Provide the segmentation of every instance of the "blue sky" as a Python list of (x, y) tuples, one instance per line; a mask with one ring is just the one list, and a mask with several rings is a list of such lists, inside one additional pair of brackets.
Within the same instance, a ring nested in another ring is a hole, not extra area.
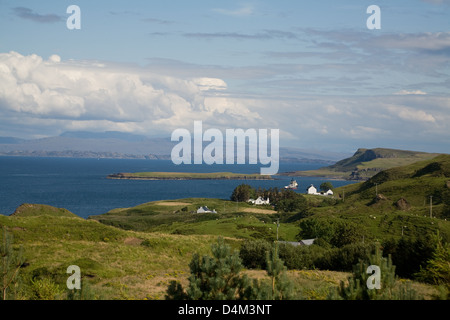
[[(167, 137), (174, 129), (182, 127), (191, 129), (195, 120), (202, 120), (205, 127), (224, 128), (280, 128), (280, 144), (284, 146), (347, 152), (351, 152), (360, 147), (386, 147), (448, 153), (450, 137), (450, 0), (343, 1), (225, 1), (12, 1), (0, 0), (0, 136), (15, 136), (30, 138), (50, 136), (73, 130), (105, 131), (112, 130)], [(81, 8), (81, 30), (68, 30), (66, 8), (74, 3)], [(381, 30), (368, 30), (366, 8), (374, 4), (381, 8)]]

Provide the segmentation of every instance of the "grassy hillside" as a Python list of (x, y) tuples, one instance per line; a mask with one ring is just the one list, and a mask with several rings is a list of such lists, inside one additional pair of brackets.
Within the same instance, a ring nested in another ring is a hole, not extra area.
[[(324, 216), (332, 215), (354, 220), (364, 225), (374, 237), (381, 239), (389, 236), (400, 237), (403, 224), (404, 234), (412, 236), (417, 236), (440, 229), (441, 233), (446, 239), (450, 241), (450, 224), (449, 220), (450, 216), (449, 206), (450, 194), (450, 155), (441, 155), (429, 160), (422, 161), (405, 166), (388, 169), (379, 173), (365, 182), (349, 185), (335, 189), (335, 195), (340, 198), (340, 204), (333, 206), (326, 206), (314, 208), (312, 212), (317, 215)], [(431, 213), (432, 218), (430, 218), (430, 195), (432, 200)]]
[[(0, 216), (0, 238), (3, 232), (3, 226), (14, 238), (14, 247), (23, 249), (25, 263), (20, 271), (21, 283), (20, 299), (40, 299), (36, 294), (46, 292), (32, 283), (47, 279), (59, 294), (56, 298), (64, 299), (68, 275), (65, 270), (71, 265), (80, 266), (84, 287), (88, 286), (94, 299), (145, 299), (158, 300), (163, 299), (170, 280), (180, 281), (185, 287), (188, 283), (189, 265), (193, 253), (210, 254), (210, 245), (216, 241), (217, 236), (197, 235), (178, 235), (156, 232), (142, 232), (128, 231), (101, 224), (94, 220), (86, 220), (64, 214), (53, 214), (60, 209), (45, 206), (35, 205), (31, 212), (22, 207), (22, 215)], [(299, 289), (299, 294), (305, 299), (324, 299), (341, 281), (345, 281), (349, 274), (345, 272), (314, 270), (290, 270), (287, 275)], [(438, 292), (434, 286), (412, 282), (414, 287), (422, 293), (426, 298), (430, 298)], [(247, 275), (255, 279), (267, 278), (266, 272), (259, 270), (243, 270)], [(225, 238), (226, 242), (236, 248), (240, 247), (240, 241), (234, 238)]]
[(420, 206), (428, 202), (429, 197), (435, 195), (435, 204), (443, 204), (443, 194), (449, 187), (448, 182), (450, 179), (450, 155), (440, 155), (429, 160), (421, 161), (408, 165), (385, 170), (377, 174), (363, 183), (355, 184), (336, 189), (338, 193), (346, 192), (348, 199), (353, 199), (359, 201), (364, 200), (372, 200), (376, 193), (380, 193), (391, 198), (397, 200), (401, 197), (406, 199), (415, 206)]
[[(4, 226), (8, 233), (13, 234), (15, 248), (22, 247), (26, 265), (20, 271), (25, 290), (23, 298), (32, 299), (33, 288), (30, 280), (47, 278), (57, 285), (61, 293), (64, 293), (67, 277), (66, 270), (69, 265), (78, 265), (81, 269), (81, 275), (90, 285), (97, 298), (108, 299), (163, 299), (168, 281), (187, 275), (189, 271), (188, 265), (193, 252), (207, 253), (216, 238), (211, 236), (185, 236), (156, 233), (146, 233), (127, 231), (102, 224), (94, 220), (87, 220), (62, 214), (58, 215), (54, 214), (58, 209), (47, 206), (36, 205), (30, 210), (22, 209), (22, 213), (11, 216), (0, 216), (0, 240)], [(236, 241), (229, 239), (228, 241), (236, 247)]]
[(440, 154), (411, 151), (400, 150), (380, 148), (374, 149), (358, 149), (352, 157), (339, 161), (333, 165), (321, 168), (316, 170), (291, 172), (286, 174), (293, 176), (303, 176), (326, 177), (334, 179), (365, 180), (384, 170), (395, 167), (404, 166), (420, 161), (432, 159)]
[[(173, 234), (182, 234), (186, 235), (197, 234), (219, 235), (245, 239), (259, 239), (276, 240), (276, 227), (274, 223), (279, 216), (270, 206), (261, 207), (248, 204), (216, 199), (189, 198), (172, 201), (159, 201), (143, 204), (132, 208), (116, 209), (102, 215), (89, 217), (104, 224), (130, 230), (151, 232), (155, 231)], [(279, 232), (279, 239), (293, 242), (298, 231), (295, 225), (284, 223)], [(197, 209), (202, 206), (206, 206), (212, 210), (216, 210), (217, 214), (211, 213), (196, 214)]]
[(77, 218), (78, 216), (63, 208), (57, 208), (50, 206), (46, 205), (32, 204), (23, 204), (18, 207), (12, 215), (13, 216), (18, 217), (45, 216), (56, 216), (63, 217), (61, 216)]

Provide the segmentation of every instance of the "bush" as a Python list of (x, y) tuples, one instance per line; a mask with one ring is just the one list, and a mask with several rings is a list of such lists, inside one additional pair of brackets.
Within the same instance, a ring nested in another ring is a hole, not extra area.
[(336, 247), (342, 247), (348, 244), (360, 242), (365, 236), (366, 232), (362, 226), (350, 221), (342, 219), (328, 219), (308, 218), (301, 221), (299, 225), (301, 230), (297, 236), (298, 240), (311, 238), (320, 239), (322, 243), (326, 242)]
[(35, 279), (31, 281), (31, 293), (32, 291), (31, 298), (33, 300), (54, 300), (59, 299), (63, 291), (51, 278), (44, 278), (42, 279)]
[[(375, 253), (365, 259), (361, 259), (358, 263), (354, 265), (352, 274), (348, 279), (347, 285), (342, 281), (336, 291), (331, 293), (328, 298), (331, 299), (356, 300), (409, 300), (422, 299), (417, 293), (409, 284), (398, 285), (395, 270), (395, 265), (393, 265), (389, 254), (387, 258), (382, 256), (382, 251), (376, 248)], [(379, 287), (369, 288), (369, 284), (373, 279), (371, 274), (367, 272), (369, 266), (375, 266), (379, 268)]]
[(327, 249), (315, 245), (307, 246), (294, 246), (290, 244), (280, 244), (279, 249), (279, 254), (281, 259), (284, 260), (286, 267), (291, 270), (294, 269), (300, 270), (303, 269), (315, 269), (317, 263)]
[(298, 240), (305, 239), (319, 238), (328, 243), (330, 243), (334, 233), (334, 229), (332, 224), (327, 220), (320, 220), (316, 218), (309, 218), (301, 221), (299, 225), (300, 227), (300, 231), (297, 237)]
[(413, 275), (419, 271), (421, 267), (425, 266), (427, 260), (431, 258), (435, 248), (429, 236), (423, 236), (417, 239), (410, 239), (402, 238), (397, 241), (392, 239), (383, 243), (383, 253), (392, 255), (392, 260), (396, 267), (396, 272), (399, 276), (407, 278), (413, 278)]
[(326, 270), (345, 271), (351, 271), (354, 265), (360, 260), (367, 260), (371, 253), (375, 249), (375, 244), (354, 243), (346, 245), (341, 248), (335, 248), (325, 251), (323, 255), (317, 259), (316, 263), (316, 267), (320, 269)]
[(333, 190), (334, 188), (332, 184), (330, 183), (332, 182), (324, 182), (319, 186), (321, 187), (319, 187), (321, 191), (327, 192), (329, 190)]
[(308, 209), (306, 198), (301, 195), (297, 195), (296, 197), (283, 199), (277, 202), (275, 206), (276, 210), (279, 212), (303, 212), (307, 211), (307, 207)]
[(255, 197), (255, 191), (250, 185), (246, 184), (241, 184), (235, 188), (230, 198), (232, 200), (230, 201), (246, 202), (250, 199)]
[(271, 247), (269, 242), (265, 240), (257, 240), (246, 240), (241, 246), (239, 255), (242, 261), (242, 263), (246, 268), (253, 269), (266, 269), (266, 252), (270, 250)]

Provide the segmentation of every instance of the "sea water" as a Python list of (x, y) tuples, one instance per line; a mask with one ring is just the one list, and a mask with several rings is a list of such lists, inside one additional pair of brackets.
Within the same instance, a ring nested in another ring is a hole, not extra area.
[[(258, 173), (260, 165), (174, 165), (171, 161), (159, 160), (115, 159), (42, 158), (38, 157), (0, 157), (0, 214), (9, 215), (13, 213), (17, 207), (24, 203), (44, 204), (66, 209), (81, 217), (86, 218), (91, 215), (103, 214), (115, 208), (127, 208), (151, 201), (190, 198), (195, 197), (229, 199), (234, 189), (240, 184), (245, 183), (257, 188), (277, 188), (281, 189), (288, 185), (292, 177), (282, 176), (277, 176), (275, 180), (123, 180), (106, 179), (108, 174), (123, 172), (141, 172), (145, 171), (160, 172), (217, 172)], [(316, 169), (325, 166), (319, 163), (280, 162), (280, 172)], [(307, 187), (313, 184), (317, 187), (327, 179), (317, 178), (296, 177), (299, 186), (296, 192), (305, 193)], [(333, 186), (337, 187), (351, 183), (351, 181), (331, 181)]]

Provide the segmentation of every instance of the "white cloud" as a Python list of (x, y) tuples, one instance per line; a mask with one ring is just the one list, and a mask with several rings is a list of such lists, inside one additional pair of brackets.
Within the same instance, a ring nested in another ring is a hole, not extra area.
[(392, 105), (387, 107), (387, 108), (391, 113), (391, 114), (395, 115), (404, 120), (418, 122), (433, 123), (437, 122), (434, 116), (422, 110), (417, 110), (410, 107), (400, 106), (396, 106)]
[(325, 111), (326, 109), (327, 113), (332, 115), (333, 114), (341, 114), (342, 112), (342, 110), (340, 110), (333, 105), (331, 104), (329, 104), (325, 106)]
[[(47, 59), (35, 55), (25, 56), (12, 52), (0, 54), (0, 135), (27, 137), (53, 135), (69, 130), (106, 131), (121, 131), (151, 135), (156, 133), (167, 135), (175, 128), (192, 129), (193, 121), (202, 120), (205, 127), (213, 127), (222, 130), (228, 128), (257, 128), (280, 129), (281, 145), (288, 141), (293, 146), (307, 148), (313, 145), (337, 151), (344, 148), (368, 147), (369, 142), (378, 143), (381, 137), (392, 147), (404, 148), (407, 143), (414, 149), (420, 136), (425, 146), (431, 141), (448, 140), (450, 99), (446, 96), (437, 96), (421, 90), (402, 90), (399, 86), (389, 87), (392, 91), (397, 90), (396, 94), (376, 95), (359, 95), (307, 93), (316, 82), (309, 79), (299, 79), (296, 94), (284, 86), (273, 86), (284, 90), (273, 91), (256, 80), (247, 82), (254, 83), (254, 91), (238, 84), (245, 83), (234, 74), (245, 74), (246, 67), (232, 72), (219, 68), (197, 68), (193, 66), (183, 69), (171, 63), (172, 69), (166, 66), (158, 68), (151, 65), (145, 68), (106, 64), (100, 61), (67, 61), (55, 55)], [(249, 80), (267, 76), (263, 73), (256, 73)], [(234, 85), (229, 86), (225, 79)]]
[(403, 90), (399, 91), (393, 94), (396, 95), (426, 95), (427, 93), (420, 90), (410, 91), (406, 90)]
[(366, 136), (370, 136), (373, 137), (377, 135), (389, 133), (387, 131), (379, 128), (376, 128), (364, 126), (357, 126), (354, 128), (349, 130), (349, 133), (354, 136), (361, 138), (361, 136), (368, 137)]
[(226, 15), (233, 16), (248, 16), (253, 14), (254, 13), (254, 9), (252, 6), (246, 5), (248, 6), (242, 6), (239, 8), (234, 10), (219, 8), (213, 9), (213, 11)]
[(204, 91), (215, 90), (226, 90), (227, 86), (226, 82), (221, 79), (213, 78), (195, 78), (191, 80), (198, 86), (200, 90)]
[[(126, 131), (135, 130), (144, 132), (156, 129), (167, 131), (186, 124), (187, 119), (206, 120), (210, 117), (217, 117), (221, 114), (235, 121), (242, 119), (251, 112), (244, 105), (228, 101), (226, 95), (227, 83), (221, 79), (204, 77), (202, 78), (184, 79), (152, 73), (147, 70), (127, 68), (120, 66), (110, 66), (97, 62), (62, 61), (58, 55), (52, 55), (47, 61), (36, 55), (24, 56), (15, 52), (0, 54), (0, 113), (16, 114), (45, 121), (51, 119), (68, 120), (60, 123), (62, 130), (70, 128), (96, 129), (111, 126), (116, 130), (123, 127)], [(206, 99), (219, 91), (223, 93), (221, 99)]]

